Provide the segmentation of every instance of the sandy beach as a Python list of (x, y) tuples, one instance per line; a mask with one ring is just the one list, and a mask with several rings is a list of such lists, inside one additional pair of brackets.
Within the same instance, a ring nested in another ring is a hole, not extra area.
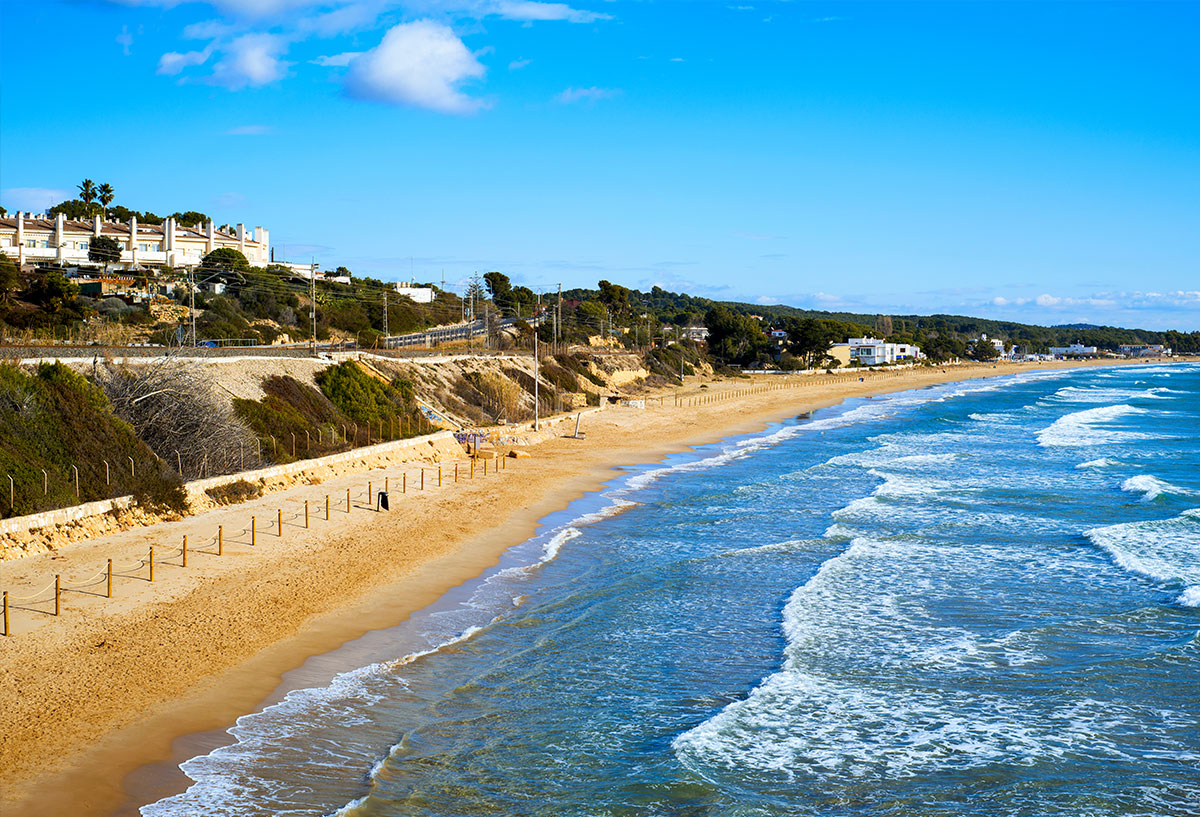
[[(545, 441), (528, 447), (529, 457), (477, 465), (473, 479), (466, 459), (458, 460), (459, 482), (453, 480), (454, 461), (437, 464), (411, 465), (338, 477), (318, 485), (299, 485), (243, 504), (221, 507), (183, 520), (130, 530), (0, 565), (0, 585), (16, 595), (29, 595), (60, 573), (74, 581), (102, 572), (109, 558), (119, 567), (139, 564), (152, 545), (160, 551), (153, 584), (144, 566), (118, 571), (111, 600), (102, 584), (64, 594), (60, 617), (16, 609), (12, 618), (13, 637), (0, 640), (0, 701), (6, 720), (0, 735), (0, 812), (27, 815), (105, 815), (128, 803), (128, 775), (141, 767), (173, 758), (173, 741), (184, 735), (227, 728), (238, 716), (255, 709), (276, 690), (284, 673), (371, 630), (392, 626), (492, 565), (506, 549), (530, 537), (540, 519), (600, 485), (618, 466), (654, 462), (667, 454), (852, 398), (963, 380), (1099, 362), (924, 368), (820, 382), (810, 377), (764, 377), (689, 384), (639, 408), (620, 406), (583, 417), (584, 440), (567, 437), (575, 423), (557, 425)], [(376, 490), (388, 480), (392, 510), (378, 514), (369, 503), (368, 483)], [(187, 782), (178, 772), (155, 783), (167, 791)], [(177, 550), (185, 534), (191, 544), (186, 568)], [(217, 526), (223, 527), (223, 554), (216, 555)], [(250, 546), (250, 517), (256, 519), (255, 542)], [(309, 527), (304, 526), (304, 501), (309, 503)], [(325, 517), (325, 496), (331, 499), (329, 522)]]

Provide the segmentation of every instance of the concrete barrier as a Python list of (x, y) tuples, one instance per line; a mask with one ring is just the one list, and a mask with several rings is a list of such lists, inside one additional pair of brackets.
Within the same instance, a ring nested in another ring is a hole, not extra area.
[[(385, 442), (315, 458), (254, 470), (196, 480), (183, 484), (189, 499), (202, 495), (209, 489), (243, 481), (254, 481), (298, 476), (311, 471), (360, 460), (364, 461), (425, 446), (436, 446), (443, 442), (458, 446), (451, 431), (443, 431), (425, 436)], [(120, 510), (131, 508), (135, 504), (132, 496), (122, 496), (29, 515), (0, 520), (0, 536), (27, 532), (49, 527), (66, 524)]]

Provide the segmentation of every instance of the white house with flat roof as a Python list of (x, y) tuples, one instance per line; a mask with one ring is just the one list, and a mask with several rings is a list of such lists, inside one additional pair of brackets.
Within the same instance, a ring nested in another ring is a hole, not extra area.
[(1049, 353), (1055, 357), (1083, 357), (1096, 356), (1098, 353), (1098, 348), (1094, 346), (1084, 346), (1078, 343), (1074, 343), (1066, 347), (1049, 347)]
[(214, 222), (189, 226), (179, 224), (171, 217), (159, 225), (139, 224), (135, 216), (125, 223), (98, 216), (84, 220), (67, 219), (62, 213), (54, 217), (19, 212), (12, 216), (0, 216), (0, 250), (19, 264), (52, 264), (66, 266), (101, 266), (87, 257), (91, 239), (102, 236), (114, 238), (121, 247), (120, 261), (110, 266), (129, 268), (152, 266), (192, 267), (200, 264), (205, 255), (219, 248), (233, 248), (244, 254), (252, 266), (265, 266), (270, 263), (269, 234), (264, 227), (256, 227), (250, 232), (242, 223), (231, 229), (218, 229)]
[(849, 338), (847, 342), (850, 362), (857, 361), (860, 365), (869, 366), (919, 359), (923, 356), (918, 346), (912, 344), (890, 343), (875, 338), (865, 337), (863, 338)]
[(434, 299), (434, 291), (432, 287), (425, 287), (413, 286), (411, 282), (399, 282), (394, 284), (394, 291), (401, 295), (409, 297), (413, 301), (417, 303), (432, 303)]

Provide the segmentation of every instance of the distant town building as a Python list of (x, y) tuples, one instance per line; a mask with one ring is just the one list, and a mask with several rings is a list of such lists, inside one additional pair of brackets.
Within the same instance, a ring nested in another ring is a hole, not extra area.
[(696, 342), (707, 342), (710, 332), (708, 328), (702, 326), (700, 327), (688, 327), (684, 329), (685, 336), (688, 340)]
[(394, 289), (398, 294), (409, 297), (413, 301), (417, 303), (432, 303), (434, 299), (434, 289), (431, 287), (425, 287), (413, 286), (411, 282), (399, 282), (394, 285)]
[(0, 251), (15, 259), (18, 264), (51, 264), (63, 266), (103, 266), (88, 259), (88, 249), (93, 238), (104, 236), (116, 239), (122, 250), (120, 260), (109, 266), (128, 269), (149, 266), (198, 267), (205, 255), (219, 248), (231, 248), (239, 251), (255, 266), (266, 266), (270, 261), (268, 230), (260, 226), (249, 232), (242, 223), (231, 230), (218, 229), (212, 220), (205, 225), (182, 226), (169, 217), (160, 225), (139, 224), (135, 216), (125, 223), (97, 216), (87, 220), (71, 220), (60, 214), (55, 217), (18, 212), (15, 216), (0, 217)]
[(903, 344), (891, 343), (874, 338), (848, 338), (849, 354), (851, 362), (857, 361), (860, 365), (869, 366), (919, 359), (923, 356), (918, 346), (911, 344)]
[(1172, 350), (1160, 344), (1128, 344), (1118, 346), (1118, 353), (1127, 357), (1163, 357), (1172, 355)]
[(1074, 343), (1066, 347), (1049, 347), (1049, 353), (1055, 357), (1089, 357), (1098, 355), (1098, 348), (1094, 346), (1084, 346), (1078, 343)]

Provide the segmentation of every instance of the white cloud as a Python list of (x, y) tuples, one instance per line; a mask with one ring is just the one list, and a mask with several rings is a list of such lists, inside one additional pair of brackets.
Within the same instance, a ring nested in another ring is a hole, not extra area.
[(0, 200), (9, 211), (41, 212), (62, 201), (71, 199), (76, 195), (75, 191), (55, 188), (24, 187), (7, 188), (0, 192)]
[(562, 104), (571, 104), (581, 102), (595, 102), (601, 100), (614, 98), (622, 93), (619, 89), (607, 89), (592, 86), (588, 88), (579, 88), (569, 87), (556, 96), (555, 100)]
[(380, 45), (352, 61), (345, 85), (346, 92), (353, 97), (426, 108), (446, 113), (465, 114), (474, 112), (483, 106), (483, 102), (462, 92), (461, 83), (484, 77), (486, 69), (448, 26), (429, 20), (398, 24), (389, 30)]
[(509, 63), (508, 69), (512, 71), (519, 70), (531, 64), (533, 60), (522, 58), (520, 58)]
[(214, 65), (210, 82), (235, 90), (269, 84), (283, 78), (290, 63), (283, 62), (280, 58), (288, 43), (282, 36), (268, 34), (247, 34), (236, 38), (224, 49), (222, 58)]
[(338, 54), (318, 57), (310, 61), (311, 63), (325, 67), (344, 67), (348, 65), (355, 59), (366, 52), (345, 52)]
[(612, 19), (611, 15), (575, 9), (564, 3), (542, 2), (534, 2), (530, 0), (501, 0), (490, 5), (494, 14), (513, 20), (534, 21), (565, 21), (575, 23), (584, 23)]
[(156, 73), (160, 75), (166, 75), (173, 76), (178, 74), (186, 68), (202, 64), (207, 61), (212, 52), (212, 47), (210, 46), (200, 51), (184, 52), (167, 52), (160, 57)]
[(128, 27), (123, 24), (121, 33), (116, 36), (115, 41), (122, 46), (124, 56), (131, 56), (131, 48), (133, 41), (133, 35), (128, 31)]
[(187, 39), (209, 40), (230, 35), (237, 31), (239, 27), (219, 20), (207, 20), (185, 26), (182, 32), (182, 36)]
[(335, 9), (308, 17), (302, 17), (297, 24), (297, 28), (300, 32), (313, 34), (324, 37), (328, 37), (372, 26), (388, 4), (383, 0), (368, 0), (364, 2), (352, 2)]
[(266, 125), (255, 124), (249, 125), (236, 126), (224, 132), (224, 135), (246, 136), (261, 135), (266, 135), (273, 132), (273, 128)]

